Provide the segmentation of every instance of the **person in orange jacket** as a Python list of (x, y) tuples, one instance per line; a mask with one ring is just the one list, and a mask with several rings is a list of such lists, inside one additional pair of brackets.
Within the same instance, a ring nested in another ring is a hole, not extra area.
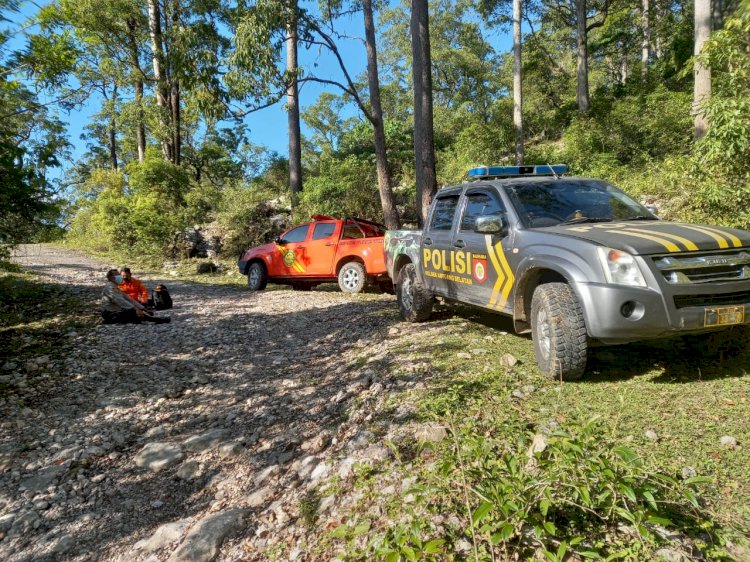
[(134, 300), (144, 305), (148, 305), (149, 298), (148, 291), (143, 283), (136, 278), (132, 277), (130, 268), (126, 267), (123, 267), (119, 270), (122, 277), (122, 283), (119, 284), (118, 289), (119, 289)]

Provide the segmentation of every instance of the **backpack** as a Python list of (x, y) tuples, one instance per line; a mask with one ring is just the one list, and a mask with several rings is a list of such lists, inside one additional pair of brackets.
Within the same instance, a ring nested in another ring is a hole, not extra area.
[(165, 285), (161, 284), (157, 284), (152, 293), (152, 298), (155, 310), (160, 310), (171, 309), (173, 305), (171, 297)]

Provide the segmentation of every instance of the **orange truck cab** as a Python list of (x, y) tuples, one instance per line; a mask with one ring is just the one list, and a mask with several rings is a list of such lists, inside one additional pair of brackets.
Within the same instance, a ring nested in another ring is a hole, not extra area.
[(270, 243), (248, 249), (239, 259), (238, 266), (241, 273), (248, 276), (248, 287), (254, 291), (263, 290), (269, 282), (290, 285), (297, 290), (308, 290), (318, 284), (337, 281), (342, 291), (352, 293), (361, 292), (367, 283), (378, 283), (385, 287), (390, 287), (386, 269), (383, 242), (385, 227), (377, 223), (353, 217), (337, 219), (323, 215), (313, 215), (313, 221), (290, 228)]

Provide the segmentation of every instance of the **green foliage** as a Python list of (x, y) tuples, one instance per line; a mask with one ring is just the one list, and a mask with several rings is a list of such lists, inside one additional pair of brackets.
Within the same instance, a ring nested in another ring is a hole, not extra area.
[(381, 220), (382, 214), (378, 193), (376, 173), (370, 158), (351, 155), (342, 159), (324, 161), (319, 175), (307, 181), (294, 217), (299, 220), (306, 220), (313, 214), (319, 213), (335, 216), (357, 216), (368, 219)]
[[(677, 530), (716, 560), (727, 558), (713, 524), (706, 518), (696, 488), (707, 481), (703, 477), (681, 481), (648, 468), (630, 447), (610, 441), (602, 424), (594, 419), (582, 425), (535, 435), (525, 434), (521, 419), (490, 432), (467, 421), (454, 428), (453, 445), (440, 451), (435, 475), (415, 493), (421, 505), (405, 523), (395, 525), (370, 540), (370, 551), (379, 561), (422, 560), (455, 551), (459, 542), (469, 543), (472, 560), (506, 559), (512, 552), (521, 559), (567, 560), (570, 555), (585, 559), (651, 559), (655, 550), (666, 543), (660, 528)], [(415, 515), (425, 511), (434, 514), (459, 514), (466, 524), (441, 533), (429, 524), (430, 517)]]
[(593, 105), (589, 116), (575, 118), (563, 135), (564, 149), (563, 160), (578, 169), (589, 169), (601, 162), (616, 164), (626, 164), (637, 167), (653, 160), (660, 160), (670, 155), (683, 153), (689, 144), (691, 131), (690, 98), (686, 93), (668, 91), (662, 86), (653, 91), (642, 95), (627, 96), (620, 98), (599, 98)]

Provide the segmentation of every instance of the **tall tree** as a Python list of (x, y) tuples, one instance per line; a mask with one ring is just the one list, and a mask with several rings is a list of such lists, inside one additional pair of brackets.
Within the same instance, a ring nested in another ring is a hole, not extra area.
[(513, 118), (516, 138), (515, 147), (515, 155), (516, 165), (523, 165), (524, 157), (524, 141), (523, 118), (522, 91), (522, 63), (521, 42), (522, 38), (521, 31), (522, 5), (522, 0), (513, 0)]
[(152, 62), (154, 79), (156, 83), (155, 90), (157, 105), (159, 109), (161, 130), (159, 135), (161, 139), (163, 158), (172, 162), (174, 156), (171, 130), (170, 90), (167, 79), (166, 73), (162, 29), (162, 13), (159, 0), (148, 0), (148, 12), (150, 39), (152, 54)]
[(374, 20), (371, 0), (362, 0), (367, 54), (367, 71), (371, 110), (370, 120), (374, 131), (374, 139), (379, 189), (385, 224), (390, 229), (400, 229), (400, 219), (395, 205), (388, 162), (384, 121), (380, 95), (380, 90)]
[(292, 208), (297, 205), (299, 194), (303, 191), (301, 152), (301, 139), (298, 78), (299, 73), (298, 60), (298, 8), (296, 0), (294, 0), (289, 7), (287, 26), (286, 51), (287, 68), (286, 68), (288, 80), (286, 93), (288, 120), (289, 154), (289, 178), (291, 194)]
[(413, 69), (412, 74), (414, 93), (414, 140), (416, 191), (416, 203), (420, 225), (425, 223), (431, 203), (437, 189), (435, 162), (433, 119), (432, 81), (428, 2), (424, 0), (411, 0), (411, 36)]
[(695, 114), (694, 129), (694, 138), (699, 139), (706, 135), (708, 124), (701, 106), (710, 99), (711, 92), (711, 70), (701, 57), (703, 48), (711, 33), (712, 9), (710, 0), (695, 0), (694, 11), (694, 55), (695, 59), (694, 68), (694, 83), (693, 110)]
[(646, 83), (648, 78), (648, 68), (650, 56), (650, 40), (651, 32), (649, 14), (650, 7), (649, 0), (642, 0), (642, 6), (641, 25), (642, 29), (641, 62), (641, 79), (643, 83)]

